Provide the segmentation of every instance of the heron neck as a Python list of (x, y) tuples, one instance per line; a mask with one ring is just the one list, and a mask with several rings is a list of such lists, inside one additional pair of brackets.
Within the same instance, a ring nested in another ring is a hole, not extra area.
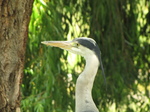
[(93, 100), (91, 92), (92, 92), (93, 83), (99, 66), (99, 63), (98, 58), (94, 55), (92, 55), (88, 57), (85, 57), (86, 61), (86, 65), (84, 70), (79, 76), (77, 80), (76, 87), (76, 112), (87, 111), (91, 110), (92, 112), (94, 109), (94, 112), (98, 112), (98, 111)]

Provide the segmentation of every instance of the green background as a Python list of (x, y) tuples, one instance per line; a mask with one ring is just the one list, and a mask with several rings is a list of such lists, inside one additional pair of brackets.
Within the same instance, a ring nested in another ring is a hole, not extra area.
[(102, 59), (106, 77), (106, 85), (102, 76), (102, 72), (99, 68), (94, 84), (93, 90), (92, 92), (94, 101), (101, 112), (148, 112), (150, 109), (150, 0), (34, 0), (33, 9), (29, 27), (29, 36), (26, 51), (26, 59), (23, 79), (21, 87), (22, 87), (22, 97), (21, 108), (23, 112), (74, 112), (75, 108), (75, 85), (77, 77), (83, 70), (85, 65), (85, 61), (82, 57), (69, 53), (58, 48), (50, 47), (41, 44), (41, 41), (49, 40), (71, 40), (78, 37), (89, 37), (94, 39), (100, 47), (102, 54)]

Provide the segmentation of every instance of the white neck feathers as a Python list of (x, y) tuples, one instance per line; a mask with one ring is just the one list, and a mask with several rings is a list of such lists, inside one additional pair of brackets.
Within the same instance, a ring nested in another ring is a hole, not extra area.
[(76, 83), (76, 112), (80, 112), (84, 111), (83, 112), (87, 111), (94, 112), (99, 112), (95, 105), (95, 104), (92, 98), (92, 93), (91, 95), (94, 80), (99, 66), (99, 62), (97, 57), (95, 56), (97, 55), (92, 54), (92, 55), (85, 57), (86, 61), (86, 65), (84, 70), (79, 76)]

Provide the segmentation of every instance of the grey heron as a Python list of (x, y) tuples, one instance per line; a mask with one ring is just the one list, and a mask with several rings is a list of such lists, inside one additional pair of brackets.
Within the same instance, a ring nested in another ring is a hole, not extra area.
[(75, 111), (78, 112), (99, 112), (99, 111), (96, 106), (94, 102), (92, 97), (92, 93), (93, 83), (99, 67), (101, 65), (103, 75), (105, 79), (105, 76), (101, 59), (101, 53), (99, 48), (95, 41), (91, 38), (83, 37), (79, 37), (81, 38), (77, 38), (71, 41), (43, 41), (42, 43), (49, 46), (60, 47), (58, 48), (64, 49), (73, 53), (80, 55), (84, 57), (86, 61), (86, 63), (85, 67), (83, 71), (78, 77), (76, 82), (75, 99)]

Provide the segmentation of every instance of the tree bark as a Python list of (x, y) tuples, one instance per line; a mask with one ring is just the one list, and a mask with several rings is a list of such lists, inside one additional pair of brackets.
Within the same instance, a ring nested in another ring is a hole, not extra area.
[(26, 42), (28, 35), (28, 26), (32, 9), (33, 0), (0, 0), (0, 112), (20, 112), (20, 98), (21, 100), (20, 93), (20, 86), (23, 72), (25, 55)]

